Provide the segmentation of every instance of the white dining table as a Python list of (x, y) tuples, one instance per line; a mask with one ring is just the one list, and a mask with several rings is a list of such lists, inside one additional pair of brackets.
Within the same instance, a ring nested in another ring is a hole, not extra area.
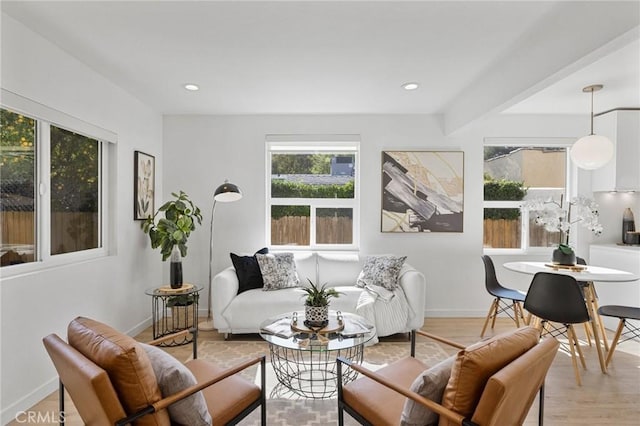
[[(599, 336), (601, 332), (605, 350), (609, 350), (604, 327), (598, 313), (598, 304), (594, 282), (604, 282), (608, 283), (621, 282), (630, 282), (640, 280), (640, 277), (630, 272), (608, 268), (590, 265), (578, 270), (554, 266), (547, 262), (516, 261), (518, 262), (508, 262), (503, 264), (504, 268), (512, 271), (530, 275), (534, 275), (539, 272), (544, 272), (553, 273), (571, 276), (577, 280), (586, 283), (584, 288), (586, 305), (590, 315), (592, 328), (600, 365), (603, 373), (607, 372), (604, 355)], [(583, 266), (578, 265), (579, 269)]]

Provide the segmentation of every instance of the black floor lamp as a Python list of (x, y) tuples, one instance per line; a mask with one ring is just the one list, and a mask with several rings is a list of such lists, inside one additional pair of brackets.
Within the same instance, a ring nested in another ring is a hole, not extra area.
[(214, 329), (211, 305), (211, 290), (213, 259), (213, 228), (216, 202), (233, 202), (242, 199), (242, 194), (240, 190), (236, 185), (232, 184), (225, 180), (225, 182), (216, 189), (213, 196), (213, 204), (211, 216), (210, 229), (209, 254), (208, 296), (208, 307), (207, 320), (199, 323), (198, 330), (209, 331)]

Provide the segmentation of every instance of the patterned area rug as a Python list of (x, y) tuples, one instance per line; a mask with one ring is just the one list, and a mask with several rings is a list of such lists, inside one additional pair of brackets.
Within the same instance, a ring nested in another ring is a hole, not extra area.
[[(267, 379), (267, 426), (324, 426), (337, 424), (337, 398), (321, 399), (306, 399), (285, 388), (277, 380), (269, 361), (269, 351), (267, 343), (262, 341), (204, 341), (199, 344), (198, 350), (199, 358), (211, 361), (222, 366), (231, 366), (244, 359), (263, 354), (267, 355), (266, 375)], [(408, 356), (410, 348), (409, 342), (384, 342), (365, 348), (363, 365), (373, 370), (380, 368), (395, 360)], [(433, 365), (447, 357), (447, 353), (436, 343), (422, 341), (417, 343), (416, 350), (417, 357), (429, 365)], [(260, 414), (258, 409), (240, 423), (242, 425), (259, 425)], [(259, 383), (259, 374), (258, 367), (254, 367), (243, 373), (246, 377)], [(345, 414), (345, 425), (358, 425), (349, 415)]]

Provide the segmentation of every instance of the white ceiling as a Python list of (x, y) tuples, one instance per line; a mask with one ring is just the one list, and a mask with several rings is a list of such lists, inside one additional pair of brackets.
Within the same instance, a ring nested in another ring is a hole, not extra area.
[[(640, 1), (613, 2), (437, 1), (283, 1), (116, 1), (26, 2), (2, 1), (2, 11), (31, 28), (160, 112), (165, 114), (398, 113), (443, 114), (453, 130), (487, 112), (536, 113), (588, 113), (589, 100), (580, 88), (593, 83), (604, 83), (605, 89), (596, 95), (596, 111), (621, 106), (640, 106)], [(409, 81), (419, 81), (421, 88), (410, 93), (399, 88)], [(181, 86), (190, 81), (201, 86), (198, 92), (186, 92)]]

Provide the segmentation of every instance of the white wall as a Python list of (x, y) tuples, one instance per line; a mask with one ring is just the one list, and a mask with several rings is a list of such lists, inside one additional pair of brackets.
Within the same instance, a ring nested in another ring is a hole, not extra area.
[[(408, 255), (408, 261), (427, 276), (426, 316), (485, 316), (490, 300), (484, 288), (484, 273), (480, 257), (482, 253), (483, 137), (574, 137), (584, 132), (584, 119), (579, 117), (525, 116), (505, 116), (485, 122), (452, 138), (443, 135), (438, 117), (421, 115), (321, 115), (317, 116), (290, 115), (286, 116), (164, 116), (165, 191), (186, 190), (203, 211), (207, 224), (210, 217), (212, 192), (226, 177), (243, 190), (244, 198), (236, 203), (216, 205), (214, 272), (230, 265), (229, 252), (252, 253), (265, 245), (265, 134), (361, 134), (361, 254), (393, 253)], [(464, 150), (465, 170), (464, 233), (394, 234), (380, 233), (381, 179), (381, 151), (389, 149), (429, 150), (433, 149)], [(208, 250), (208, 226), (193, 233), (185, 268), (188, 279), (205, 286), (207, 278)], [(512, 278), (523, 288), (527, 287), (527, 276)]]
[[(101, 259), (2, 279), (0, 285), (1, 321), (1, 391), (2, 425), (12, 420), (17, 411), (28, 408), (57, 387), (57, 376), (40, 339), (52, 332), (66, 338), (66, 326), (70, 320), (79, 315), (95, 318), (122, 330), (133, 331), (150, 323), (150, 301), (143, 289), (162, 283), (160, 255), (150, 249), (147, 238), (133, 219), (133, 150), (140, 150), (156, 156), (157, 163), (156, 177), (162, 177), (162, 127), (161, 116), (118, 87), (8, 16), (2, 14), (2, 88), (116, 133), (118, 138), (114, 161), (115, 202), (112, 207), (117, 231), (112, 255)], [(162, 191), (159, 178), (156, 189)]]

